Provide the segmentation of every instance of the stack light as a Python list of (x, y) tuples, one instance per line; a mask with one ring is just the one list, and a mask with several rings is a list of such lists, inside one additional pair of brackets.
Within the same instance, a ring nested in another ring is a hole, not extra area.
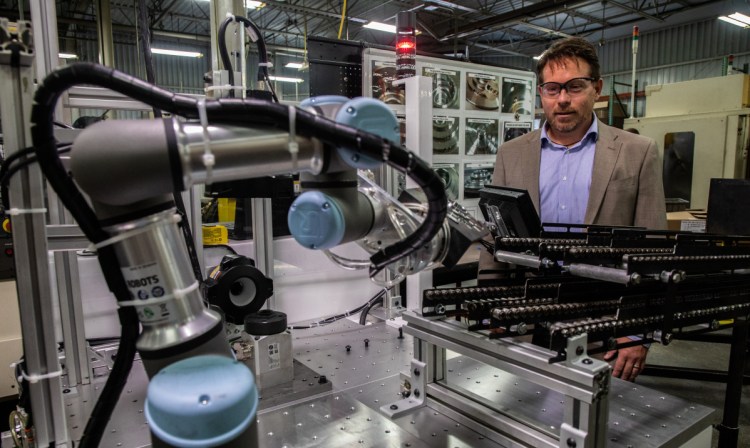
[(416, 13), (409, 11), (403, 11), (398, 13), (397, 18), (397, 34), (396, 51), (397, 79), (412, 77), (416, 75)]

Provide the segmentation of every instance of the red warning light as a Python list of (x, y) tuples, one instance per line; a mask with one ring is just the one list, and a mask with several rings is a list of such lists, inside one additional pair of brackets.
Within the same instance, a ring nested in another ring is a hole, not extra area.
[(408, 50), (415, 49), (416, 47), (416, 43), (411, 40), (411, 38), (408, 39), (410, 40), (405, 40), (397, 43), (397, 48), (401, 50)]
[(412, 77), (416, 75), (416, 14), (412, 11), (403, 11), (398, 13), (397, 18), (396, 60), (397, 70), (397, 79)]

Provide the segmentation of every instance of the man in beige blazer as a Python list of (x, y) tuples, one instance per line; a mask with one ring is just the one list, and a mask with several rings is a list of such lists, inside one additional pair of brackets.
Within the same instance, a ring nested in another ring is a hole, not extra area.
[[(596, 49), (582, 38), (569, 38), (555, 42), (541, 57), (537, 66), (539, 91), (546, 120), (542, 128), (503, 144), (498, 152), (492, 185), (506, 186), (528, 190), (543, 222), (638, 226), (654, 229), (666, 229), (666, 212), (660, 164), (655, 141), (608, 126), (597, 120), (592, 110), (602, 88)], [(647, 347), (635, 346), (606, 353), (605, 360), (614, 360), (613, 375), (631, 381), (639, 374), (645, 364)], [(480, 270), (488, 271), (494, 261), (489, 253), (480, 257)]]

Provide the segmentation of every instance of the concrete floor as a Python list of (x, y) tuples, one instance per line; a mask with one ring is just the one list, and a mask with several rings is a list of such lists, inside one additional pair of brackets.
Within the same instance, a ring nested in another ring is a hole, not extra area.
[[(709, 343), (677, 340), (665, 347), (659, 344), (653, 344), (647, 359), (647, 364), (717, 370), (727, 370), (729, 355), (729, 344)], [(636, 382), (643, 385), (681, 398), (717, 409), (715, 424), (721, 423), (725, 391), (725, 385), (721, 383), (657, 377), (641, 375)], [(750, 385), (745, 385), (743, 389), (741, 399), (739, 447), (750, 447)], [(714, 429), (713, 447), (718, 447), (718, 432)]]

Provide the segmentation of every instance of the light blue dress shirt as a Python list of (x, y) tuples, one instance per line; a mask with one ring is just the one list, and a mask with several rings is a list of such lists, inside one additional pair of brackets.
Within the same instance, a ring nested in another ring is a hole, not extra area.
[(547, 123), (542, 127), (541, 138), (541, 155), (539, 185), (541, 222), (553, 223), (583, 224), (586, 211), (591, 183), (596, 142), (598, 137), (598, 125), (595, 118), (582, 140), (570, 147), (559, 145), (551, 141), (546, 131)]

